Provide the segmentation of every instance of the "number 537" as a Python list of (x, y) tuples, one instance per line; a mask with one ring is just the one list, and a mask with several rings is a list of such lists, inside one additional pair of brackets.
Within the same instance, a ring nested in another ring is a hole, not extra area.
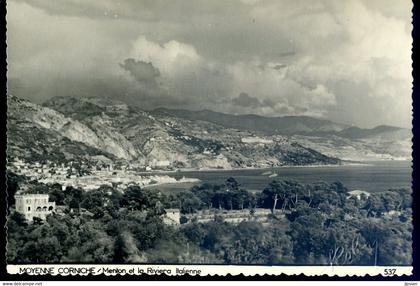
[(394, 268), (385, 268), (384, 271), (384, 275), (387, 276), (395, 275), (396, 271), (396, 269)]

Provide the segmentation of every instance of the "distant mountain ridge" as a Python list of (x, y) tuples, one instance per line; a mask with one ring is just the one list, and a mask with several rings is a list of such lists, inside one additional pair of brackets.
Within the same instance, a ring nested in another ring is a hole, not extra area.
[(409, 135), (410, 130), (405, 128), (383, 125), (368, 129), (365, 129), (345, 124), (337, 123), (329, 120), (321, 119), (305, 116), (266, 117), (254, 114), (236, 115), (232, 115), (209, 110), (193, 111), (181, 109), (158, 108), (152, 111), (155, 114), (167, 114), (191, 120), (198, 120), (205, 121), (220, 125), (227, 128), (232, 128), (242, 130), (256, 131), (263, 132), (267, 134), (296, 135), (307, 135), (311, 136), (328, 135), (334, 135), (351, 139), (357, 139), (366, 138), (390, 132), (400, 132)]
[(330, 156), (353, 161), (396, 160), (411, 160), (411, 143), (412, 133), (410, 129), (385, 125), (380, 125), (373, 128), (361, 128), (344, 124), (333, 122), (329, 120), (318, 119), (305, 116), (267, 117), (252, 114), (246, 115), (231, 115), (208, 110), (198, 111), (180, 110), (164, 108), (158, 108), (153, 111), (154, 114), (164, 114), (184, 118), (188, 120), (197, 120), (214, 123), (227, 128), (232, 128), (245, 131), (248, 131), (269, 136), (278, 135), (286, 136), (291, 140)]
[(176, 116), (145, 111), (123, 103), (96, 98), (56, 97), (46, 101), (42, 106), (8, 95), (8, 156), (25, 158), (25, 160), (79, 160), (88, 161), (103, 160), (128, 162), (142, 166), (150, 166), (160, 168), (224, 169), (253, 167), (258, 168), (289, 165), (340, 164), (340, 159), (325, 155), (298, 142), (290, 140), (283, 135), (266, 136), (262, 134), (258, 135), (253, 132), (227, 128), (209, 122), (184, 119)]
[(348, 125), (336, 123), (331, 121), (304, 116), (265, 117), (263, 116), (253, 114), (239, 115), (232, 115), (208, 110), (194, 111), (179, 109), (157, 108), (152, 113), (159, 114), (163, 113), (191, 120), (199, 120), (211, 122), (228, 128), (232, 128), (242, 130), (247, 130), (263, 132), (269, 134), (281, 134), (285, 135), (306, 134), (317, 132), (337, 132), (349, 127)]
[(401, 135), (411, 136), (410, 135), (411, 131), (408, 129), (399, 127), (384, 125), (380, 125), (370, 129), (365, 129), (357, 127), (351, 127), (344, 129), (337, 133), (337, 135), (343, 137), (352, 139), (356, 139), (367, 138), (381, 135), (382, 134), (397, 133), (401, 133)]

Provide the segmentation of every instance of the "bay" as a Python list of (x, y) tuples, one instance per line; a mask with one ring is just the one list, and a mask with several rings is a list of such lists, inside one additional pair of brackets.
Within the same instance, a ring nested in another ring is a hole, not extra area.
[[(411, 190), (411, 174), (412, 170), (410, 161), (377, 161), (373, 162), (365, 162), (361, 164), (334, 166), (287, 167), (264, 169), (247, 169), (225, 170), (191, 171), (184, 171), (165, 173), (178, 179), (183, 177), (200, 179), (202, 183), (221, 184), (229, 177), (234, 177), (241, 185), (244, 188), (251, 191), (261, 191), (270, 182), (274, 180), (293, 180), (305, 184), (324, 181), (330, 183), (337, 181), (341, 182), (350, 190), (362, 190), (370, 192), (384, 191), (390, 189), (406, 188)], [(178, 184), (164, 184), (150, 188), (165, 191), (178, 191), (187, 190), (197, 183), (180, 183)]]

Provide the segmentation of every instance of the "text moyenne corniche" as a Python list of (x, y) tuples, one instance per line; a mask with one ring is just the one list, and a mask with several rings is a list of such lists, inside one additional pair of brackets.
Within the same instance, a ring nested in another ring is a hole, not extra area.
[(19, 274), (42, 275), (54, 275), (58, 274), (63, 275), (96, 275), (100, 274), (111, 275), (122, 275), (126, 274), (137, 275), (145, 274), (150, 275), (159, 275), (163, 274), (168, 275), (182, 275), (186, 274), (193, 275), (200, 275), (202, 270), (196, 269), (190, 269), (183, 267), (170, 268), (154, 267), (150, 266), (142, 268), (143, 267), (127, 267), (109, 266), (105, 267), (101, 266), (95, 267), (96, 266), (82, 267), (60, 267), (50, 266), (48, 267), (19, 267)]

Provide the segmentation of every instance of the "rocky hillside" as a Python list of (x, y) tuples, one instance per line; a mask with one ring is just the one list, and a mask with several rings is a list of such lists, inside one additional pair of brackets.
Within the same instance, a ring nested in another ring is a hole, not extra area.
[(412, 149), (412, 135), (411, 130), (397, 127), (383, 125), (370, 129), (363, 129), (356, 127), (351, 127), (336, 133), (323, 134), (322, 136), (306, 136), (296, 135), (291, 137), (291, 139), (325, 154), (345, 160), (361, 161), (378, 160), (410, 160)]
[(156, 112), (152, 113), (128, 106), (124, 103), (95, 98), (81, 98), (57, 97), (48, 101), (42, 106), (8, 95), (8, 155), (33, 160), (74, 160), (81, 159), (90, 161), (99, 160), (106, 160), (130, 162), (134, 164), (165, 168), (226, 168), (265, 167), (286, 165), (339, 164), (340, 160), (324, 155), (319, 152), (285, 136), (276, 134), (269, 135), (258, 132), (230, 128), (206, 121), (191, 120), (171, 114)]
[(188, 120), (210, 122), (221, 126), (225, 128), (233, 128), (244, 131), (248, 131), (269, 136), (281, 135), (286, 136), (291, 140), (324, 154), (345, 160), (357, 161), (402, 159), (408, 161), (411, 157), (411, 141), (412, 135), (411, 130), (392, 126), (381, 125), (370, 129), (363, 129), (358, 127), (335, 123), (331, 121), (302, 116), (266, 117), (255, 115), (232, 115), (205, 110), (200, 111), (177, 110), (160, 108), (153, 111), (154, 114), (161, 115), (174, 116), (178, 118), (184, 118)]
[(116, 158), (110, 154), (92, 146), (90, 139), (93, 131), (87, 128), (79, 122), (66, 117), (62, 114), (51, 109), (45, 108), (13, 96), (8, 96), (7, 149), (8, 156), (24, 158), (28, 161), (42, 161), (47, 160), (60, 161), (64, 161), (87, 158), (103, 157), (112, 160)]

